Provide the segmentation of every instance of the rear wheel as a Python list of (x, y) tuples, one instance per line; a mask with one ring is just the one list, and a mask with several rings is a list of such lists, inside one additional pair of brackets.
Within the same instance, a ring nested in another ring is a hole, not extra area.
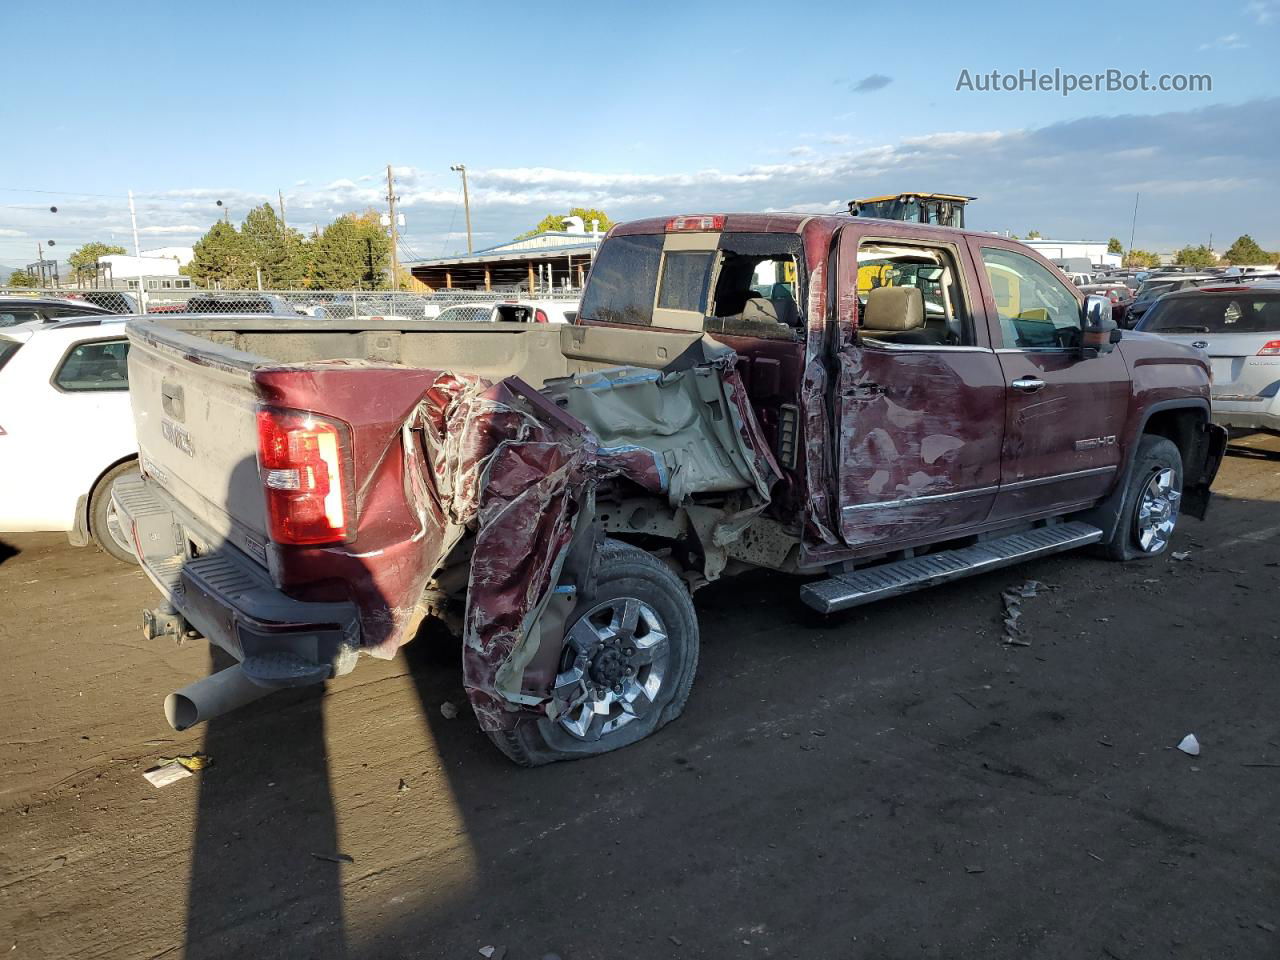
[(1140, 441), (1125, 498), (1123, 512), (1112, 541), (1104, 546), (1108, 557), (1118, 560), (1129, 560), (1157, 556), (1167, 549), (1177, 521), (1182, 493), (1182, 459), (1177, 446), (1166, 438), (1145, 434)]
[(137, 462), (131, 461), (116, 466), (102, 477), (94, 489), (90, 499), (89, 510), (90, 532), (101, 549), (116, 559), (127, 563), (138, 564), (128, 532), (124, 530), (111, 499), (111, 488), (118, 479), (139, 476), (139, 468)]
[(681, 714), (696, 671), (699, 646), (698, 627), (692, 601), (683, 583), (668, 566), (639, 548), (608, 539), (601, 548), (597, 581), (590, 596), (583, 596), (567, 629), (552, 697), (552, 717), (522, 720), (515, 729), (490, 734), (500, 749), (515, 762), (530, 766), (603, 753), (637, 742)]

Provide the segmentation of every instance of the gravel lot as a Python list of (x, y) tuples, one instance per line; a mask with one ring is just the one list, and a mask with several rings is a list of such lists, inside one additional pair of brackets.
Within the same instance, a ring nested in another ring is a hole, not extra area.
[[(796, 581), (766, 575), (716, 585), (697, 595), (704, 640), (699, 676), (685, 717), (649, 741), (609, 757), (529, 771), (513, 768), (481, 735), (464, 703), (456, 654), (423, 646), (393, 663), (369, 661), (325, 690), (290, 692), (181, 735), (169, 730), (159, 709), (163, 695), (210, 669), (207, 644), (143, 640), (137, 616), (155, 597), (141, 573), (55, 535), (11, 536), (0, 550), (0, 955), (17, 958), (479, 957), (482, 946), (506, 947), (508, 960), (543, 958), (917, 957), (1212, 958), (1280, 957), (1280, 440), (1250, 438), (1231, 448), (1208, 522), (1183, 521), (1173, 547), (1191, 556), (1121, 566), (1073, 553), (877, 605), (816, 628), (796, 612)], [(1001, 643), (1001, 589), (1030, 577), (1050, 587), (1023, 605), (1029, 648)], [(214, 758), (210, 769), (158, 791), (141, 776), (159, 757), (201, 750)], [(1198, 758), (1172, 748), (1189, 731), (1204, 745)], [(456, 720), (441, 715), (446, 700), (462, 708)]]

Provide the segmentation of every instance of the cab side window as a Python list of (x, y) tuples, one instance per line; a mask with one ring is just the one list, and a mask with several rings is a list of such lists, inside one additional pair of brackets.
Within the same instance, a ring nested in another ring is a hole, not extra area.
[(711, 308), (704, 327), (712, 332), (771, 339), (798, 339), (804, 326), (798, 298), (798, 268), (795, 256), (790, 253), (761, 251), (757, 244), (740, 243), (743, 249), (733, 249), (729, 243), (722, 249)]
[(983, 247), (982, 258), (997, 310), (1004, 348), (1021, 349), (1077, 349), (1081, 344), (1081, 312), (1079, 302), (1069, 289), (1045, 267), (1027, 256), (1006, 249)]
[(971, 346), (976, 343), (972, 318), (953, 253), (945, 247), (883, 240), (867, 240), (859, 244), (857, 256), (857, 287), (859, 303), (859, 339), (870, 345), (927, 346), (938, 347)]
[(80, 344), (74, 347), (65, 355), (54, 376), (54, 383), (61, 389), (68, 392), (116, 390), (128, 390), (127, 358), (129, 345), (125, 339), (101, 342)]

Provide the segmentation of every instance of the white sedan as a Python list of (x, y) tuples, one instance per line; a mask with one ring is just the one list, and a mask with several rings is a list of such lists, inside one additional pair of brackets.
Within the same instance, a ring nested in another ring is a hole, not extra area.
[(0, 330), (0, 493), (0, 532), (65, 531), (74, 545), (85, 545), (92, 539), (114, 558), (135, 563), (132, 546), (116, 521), (109, 491), (117, 478), (138, 473), (136, 441), (128, 391), (127, 342), (122, 315), (76, 317), (51, 323), (26, 323)]

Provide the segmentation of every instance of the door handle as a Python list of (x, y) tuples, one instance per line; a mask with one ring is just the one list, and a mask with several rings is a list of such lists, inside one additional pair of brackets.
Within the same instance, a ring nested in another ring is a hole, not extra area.
[(1034, 393), (1044, 388), (1046, 384), (1044, 380), (1034, 377), (1021, 377), (1012, 381), (1010, 385), (1015, 390), (1024, 393)]

